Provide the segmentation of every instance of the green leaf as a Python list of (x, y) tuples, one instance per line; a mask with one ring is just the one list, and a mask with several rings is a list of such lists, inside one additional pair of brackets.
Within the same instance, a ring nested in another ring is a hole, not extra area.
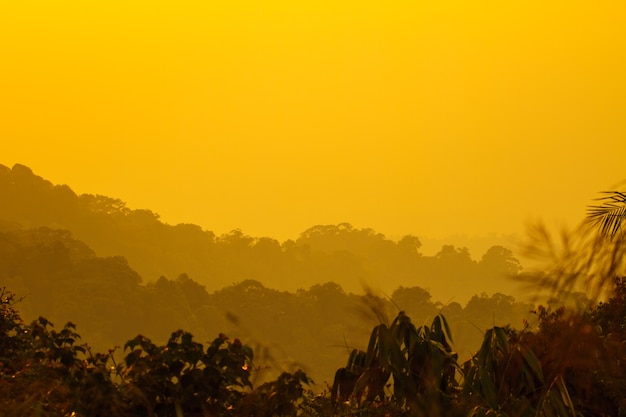
[(449, 326), (448, 322), (444, 315), (441, 314), (437, 317), (441, 317), (441, 321), (443, 325), (443, 328), (445, 332), (445, 336), (448, 342), (452, 345), (453, 343), (452, 333)]
[(524, 345), (520, 345), (519, 349), (523, 356), (525, 362), (532, 372), (534, 376), (538, 378), (541, 383), (544, 383), (544, 378), (542, 366), (539, 360), (531, 349)]
[(377, 356), (377, 347), (379, 336), (380, 329), (385, 325), (381, 324), (373, 328), (368, 345), (366, 356), (366, 366), (368, 367), (372, 365), (374, 360)]

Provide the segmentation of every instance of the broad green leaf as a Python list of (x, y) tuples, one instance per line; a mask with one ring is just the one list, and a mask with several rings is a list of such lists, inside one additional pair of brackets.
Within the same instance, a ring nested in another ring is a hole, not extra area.
[(523, 345), (519, 345), (519, 349), (523, 356), (526, 363), (532, 372), (539, 380), (542, 384), (544, 381), (544, 379), (542, 366), (538, 359), (532, 350), (527, 347)]
[(373, 328), (370, 338), (366, 355), (366, 366), (372, 366), (373, 362), (377, 355), (377, 346), (379, 342), (379, 336), (380, 332), (384, 325), (385, 324), (381, 324)]

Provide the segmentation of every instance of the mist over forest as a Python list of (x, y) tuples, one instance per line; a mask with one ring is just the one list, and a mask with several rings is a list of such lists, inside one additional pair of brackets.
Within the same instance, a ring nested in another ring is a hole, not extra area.
[(468, 249), (445, 245), (432, 257), (421, 254), (419, 236), (406, 235), (396, 242), (371, 229), (356, 229), (349, 224), (317, 225), (303, 231), (297, 239), (280, 242), (270, 237), (251, 237), (238, 230), (219, 236), (194, 224), (163, 224), (156, 213), (146, 209), (131, 209), (118, 199), (96, 194), (76, 195), (68, 185), (55, 185), (33, 173), (29, 167), (17, 164), (11, 168), (0, 166), (0, 240), (0, 272), (4, 285), (25, 298), (19, 308), (28, 319), (42, 315), (57, 323), (76, 322), (93, 345), (103, 348), (122, 343), (139, 332), (163, 341), (174, 329), (187, 329), (204, 341), (221, 332), (248, 339), (267, 349), (268, 360), (299, 363), (320, 382), (329, 379), (348, 348), (365, 340), (372, 324), (377, 322), (364, 301), (366, 287), (379, 297), (390, 317), (402, 309), (418, 322), (427, 321), (444, 310), (455, 330), (460, 351), (468, 355), (479, 346), (483, 331), (495, 323), (521, 324), (533, 306), (517, 296), (514, 277), (523, 268), (507, 247), (493, 246), (476, 260)]
[[(237, 229), (219, 236), (194, 224), (165, 225), (151, 209), (131, 209), (120, 199), (96, 194), (76, 195), (68, 185), (54, 185), (19, 163), (10, 168), (0, 165), (0, 273), (3, 374), (11, 375), (20, 394), (1, 389), (3, 404), (21, 415), (39, 415), (36, 407), (86, 410), (83, 415), (268, 415), (350, 415), (359, 410), (373, 416), (378, 407), (388, 415), (437, 415), (444, 406), (452, 416), (499, 408), (566, 417), (576, 407), (602, 417), (605, 410), (619, 410), (622, 378), (621, 350), (626, 294), (626, 282), (618, 277), (624, 248), (612, 237), (621, 231), (619, 221), (626, 195), (617, 192), (608, 196), (606, 205), (591, 207), (602, 232), (610, 234), (612, 245), (581, 246), (571, 265), (550, 270), (550, 280), (566, 292), (554, 293), (548, 307), (532, 304), (516, 284), (528, 278), (511, 250), (497, 244), (475, 259), (467, 248), (446, 244), (434, 255), (422, 254), (420, 237), (409, 234), (395, 241), (371, 229), (358, 229), (347, 223), (311, 226), (292, 241), (249, 236)], [(568, 284), (574, 271), (585, 279), (599, 275), (606, 290), (606, 277), (618, 276), (608, 301), (597, 303), (593, 285), (583, 294)], [(29, 384), (42, 377), (71, 388), (56, 399)], [(489, 398), (506, 378), (505, 389), (503, 398)], [(564, 302), (577, 314), (566, 316)], [(54, 323), (66, 326), (54, 331)], [(202, 343), (210, 343), (205, 354)], [(569, 237), (563, 237), (566, 250)]]
[(593, 2), (411, 1), (91, 1), (4, 1), (0, 10), (1, 57), (0, 188), (0, 417), (626, 417), (626, 116), (626, 1)]
[(172, 278), (184, 272), (212, 291), (242, 280), (255, 279), (272, 288), (294, 291), (322, 282), (335, 282), (348, 292), (361, 292), (364, 284), (389, 294), (399, 286), (419, 286), (429, 291), (435, 300), (442, 302), (454, 301), (465, 303), (475, 294), (500, 292), (516, 295), (518, 288), (510, 277), (521, 271), (522, 267), (509, 248), (494, 245), (481, 254), (471, 254), (467, 248), (444, 243), (434, 255), (422, 256), (420, 236), (407, 235), (395, 241), (371, 229), (357, 229), (346, 223), (334, 225), (313, 225), (294, 240), (280, 242), (270, 236), (258, 237), (249, 236), (237, 229), (219, 236), (194, 224), (167, 225), (161, 222), (157, 213), (147, 209), (130, 209), (120, 199), (96, 194), (76, 195), (68, 185), (55, 185), (36, 175), (27, 167), (18, 164), (11, 169), (1, 166), (3, 204), (0, 208), (0, 219), (9, 225), (14, 223), (25, 229), (42, 226), (70, 231), (73, 237), (85, 243), (100, 256), (124, 256), (145, 282), (155, 281), (161, 276)]

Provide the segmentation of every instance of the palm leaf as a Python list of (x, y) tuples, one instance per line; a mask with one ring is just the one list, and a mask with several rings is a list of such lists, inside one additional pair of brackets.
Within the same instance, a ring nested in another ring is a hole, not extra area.
[(612, 239), (622, 230), (622, 225), (626, 217), (626, 194), (618, 191), (606, 191), (604, 196), (598, 199), (603, 204), (599, 205), (593, 205), (588, 208), (586, 221), (591, 225), (598, 228), (602, 234), (608, 236)]

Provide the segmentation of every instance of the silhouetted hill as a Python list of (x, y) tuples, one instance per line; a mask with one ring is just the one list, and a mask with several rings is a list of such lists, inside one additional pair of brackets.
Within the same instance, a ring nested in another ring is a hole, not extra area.
[(480, 292), (516, 294), (515, 284), (506, 276), (518, 273), (522, 267), (509, 249), (499, 246), (492, 247), (476, 262), (467, 249), (445, 244), (433, 257), (420, 254), (420, 239), (415, 236), (406, 236), (398, 241), (394, 241), (371, 229), (357, 229), (348, 224), (315, 226), (305, 231), (295, 240), (280, 242), (269, 237), (251, 237), (238, 230), (219, 236), (196, 225), (188, 224), (169, 225), (160, 221), (157, 214), (149, 210), (128, 208), (122, 200), (95, 194), (76, 195), (67, 185), (55, 185), (35, 174), (28, 167), (17, 164), (11, 169), (0, 164), (0, 227), (5, 229), (39, 227), (69, 230), (75, 238), (86, 243), (99, 257), (124, 256), (132, 268), (147, 281), (154, 281), (161, 276), (175, 277), (184, 272), (212, 291), (249, 279), (257, 280), (267, 286), (293, 291), (327, 281), (338, 282), (346, 291), (359, 292), (364, 283), (389, 294), (399, 286), (419, 286), (428, 289), (436, 300), (465, 302)]

